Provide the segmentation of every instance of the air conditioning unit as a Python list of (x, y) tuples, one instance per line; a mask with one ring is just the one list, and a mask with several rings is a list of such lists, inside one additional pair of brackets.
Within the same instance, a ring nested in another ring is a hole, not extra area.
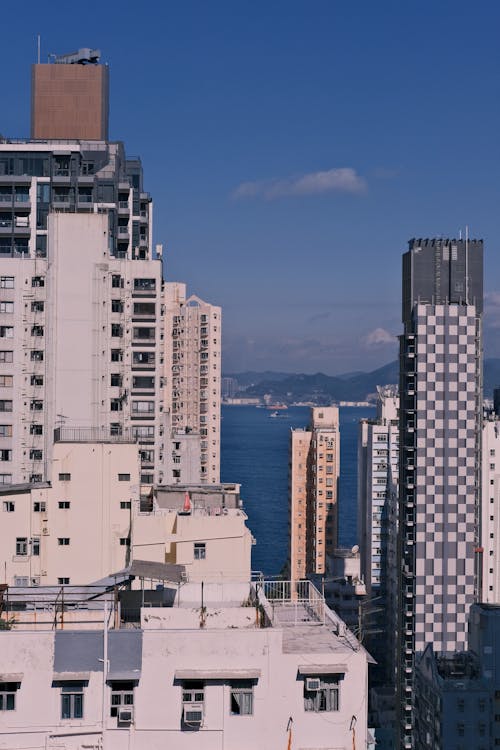
[(183, 719), (185, 724), (197, 725), (201, 725), (203, 718), (203, 703), (187, 702), (183, 706)]
[(133, 707), (129, 705), (129, 707), (119, 709), (117, 717), (119, 723), (124, 724), (131, 724), (134, 718), (134, 714)]
[(35, 576), (31, 578), (31, 586), (39, 586), (40, 584), (40, 576)]
[(307, 677), (306, 680), (306, 690), (312, 692), (317, 692), (320, 688), (320, 680), (319, 678)]
[(42, 529), (42, 535), (49, 535), (49, 530), (48, 526), (43, 526)]

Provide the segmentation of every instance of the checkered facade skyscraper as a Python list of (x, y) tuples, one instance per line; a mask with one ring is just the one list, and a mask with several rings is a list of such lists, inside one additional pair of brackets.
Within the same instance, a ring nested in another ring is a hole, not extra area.
[(448, 653), (467, 649), (467, 614), (479, 588), (475, 561), (479, 539), (481, 410), (482, 406), (482, 308), (483, 304), (482, 241), (456, 240), (414, 240), (403, 257), (403, 313), (404, 333), (400, 338), (400, 493), (398, 554), (399, 584), (398, 663), (397, 670), (400, 748), (413, 748), (414, 707), (415, 695), (413, 687), (415, 657), (431, 642), (435, 652)]

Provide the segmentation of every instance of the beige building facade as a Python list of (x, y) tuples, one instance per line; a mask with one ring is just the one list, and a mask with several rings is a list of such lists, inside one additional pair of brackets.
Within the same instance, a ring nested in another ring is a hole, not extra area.
[(291, 431), (290, 454), (289, 506), (290, 520), (290, 572), (292, 580), (299, 580), (311, 574), (326, 574), (328, 557), (332, 555), (337, 544), (337, 531), (338, 523), (337, 514), (338, 484), (340, 461), (340, 446), (339, 415), (337, 407), (313, 407), (311, 411), (310, 424), (306, 430), (297, 429)]

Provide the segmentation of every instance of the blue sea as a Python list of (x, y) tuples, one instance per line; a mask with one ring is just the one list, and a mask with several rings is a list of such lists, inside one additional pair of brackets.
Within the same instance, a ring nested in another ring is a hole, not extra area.
[[(287, 558), (288, 550), (288, 483), (289, 433), (292, 428), (308, 426), (309, 407), (291, 407), (276, 418), (270, 418), (269, 410), (248, 406), (222, 406), (221, 452), (221, 481), (226, 482), (236, 482), (241, 484), (241, 494), (248, 517), (248, 523), (257, 542), (252, 551), (252, 569), (269, 576), (279, 574)], [(339, 502), (339, 542), (341, 546), (351, 546), (357, 543), (356, 533), (357, 519), (357, 444), (359, 419), (375, 416), (375, 408), (340, 407), (341, 460)]]

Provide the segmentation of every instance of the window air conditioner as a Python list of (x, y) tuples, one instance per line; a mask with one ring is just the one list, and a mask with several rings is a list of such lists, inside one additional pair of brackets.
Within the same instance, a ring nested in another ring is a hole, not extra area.
[(320, 688), (320, 679), (318, 678), (307, 677), (306, 680), (306, 690), (311, 692), (315, 692), (319, 690)]
[(43, 526), (42, 529), (42, 535), (49, 535), (49, 528), (47, 526)]
[(118, 722), (123, 724), (127, 723), (128, 724), (132, 723), (134, 716), (133, 707), (128, 707), (124, 708), (120, 708), (118, 712)]
[(203, 703), (187, 702), (183, 704), (183, 719), (185, 724), (191, 724), (200, 725), (203, 720)]

